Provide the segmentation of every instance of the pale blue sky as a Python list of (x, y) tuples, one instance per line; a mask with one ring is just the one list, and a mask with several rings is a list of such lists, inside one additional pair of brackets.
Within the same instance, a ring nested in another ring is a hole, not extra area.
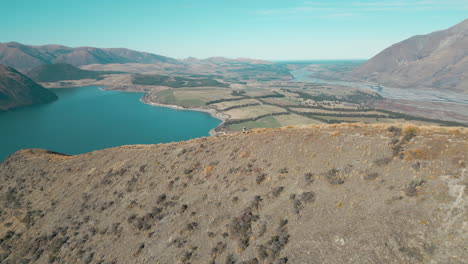
[(417, 34), (425, 34), (450, 27), (468, 18), (468, 0), (326, 0), (316, 1), (282, 0), (166, 0), (135, 0), (131, 1), (115, 0), (0, 0), (0, 42), (16, 41), (21, 43), (38, 45), (47, 44), (60, 44), (69, 46), (122, 47), (179, 58), (191, 56), (202, 58), (213, 56), (238, 57), (248, 57), (275, 60), (314, 59), (367, 59), (392, 44)]

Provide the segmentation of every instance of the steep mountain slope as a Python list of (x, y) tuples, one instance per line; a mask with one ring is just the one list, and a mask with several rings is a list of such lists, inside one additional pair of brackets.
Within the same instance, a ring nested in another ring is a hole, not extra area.
[(57, 63), (55, 64), (47, 64), (38, 66), (26, 72), (26, 75), (32, 79), (39, 82), (55, 82), (65, 80), (95, 79), (99, 77), (104, 74), (120, 73), (118, 72), (109, 72), (93, 71), (83, 70), (72, 65), (63, 63)]
[(457, 90), (467, 92), (468, 90), (468, 19), (451, 28), (426, 35), (416, 36), (394, 45), (386, 49), (374, 57), (365, 64), (353, 72), (353, 77), (362, 78), (381, 83), (385, 85), (399, 87), (422, 87)]
[(68, 156), (41, 150), (25, 150), (15, 153), (0, 165), (0, 255), (4, 263), (165, 263), (463, 263), (468, 257), (466, 242), (468, 238), (466, 201), (468, 130), (462, 128), (365, 126), (361, 125), (332, 125), (297, 128), (255, 130), (248, 133), (199, 139), (169, 144), (126, 146), (75, 156)]
[(56, 100), (57, 96), (52, 92), (44, 88), (27, 77), (10, 67), (0, 64), (0, 111), (4, 111), (10, 109), (30, 105), (50, 102)]
[(167, 63), (177, 65), (181, 63), (174, 59), (145, 52), (141, 52), (120, 48), (103, 48), (85, 47), (73, 48), (57, 45), (31, 46), (13, 42), (7, 43), (0, 43), (0, 63), (5, 64), (20, 69), (26, 69), (45, 64), (60, 63), (65, 63), (77, 66), (92, 64), (127, 63), (143, 63), (150, 64)]

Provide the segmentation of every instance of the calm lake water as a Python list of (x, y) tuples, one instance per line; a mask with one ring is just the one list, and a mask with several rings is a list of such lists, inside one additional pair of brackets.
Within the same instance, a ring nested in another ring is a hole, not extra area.
[(40, 148), (70, 154), (78, 154), (100, 149), (129, 144), (152, 144), (186, 140), (209, 135), (209, 131), (219, 125), (220, 121), (205, 113), (190, 111), (183, 111), (147, 105), (139, 101), (143, 94), (114, 91), (103, 91), (94, 86), (52, 90), (59, 96), (59, 100), (49, 104), (39, 105), (24, 108), (9, 112), (0, 113), (0, 162), (15, 151), (26, 148)]

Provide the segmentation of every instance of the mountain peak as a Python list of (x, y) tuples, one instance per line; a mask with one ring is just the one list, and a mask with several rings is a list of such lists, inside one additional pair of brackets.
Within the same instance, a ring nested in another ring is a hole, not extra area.
[(392, 87), (402, 87), (447, 89), (464, 92), (468, 91), (468, 79), (462, 77), (468, 70), (468, 53), (466, 52), (468, 45), (468, 19), (448, 29), (434, 32), (427, 35), (418, 35), (391, 46), (375, 56), (353, 72), (354, 77), (383, 84)]

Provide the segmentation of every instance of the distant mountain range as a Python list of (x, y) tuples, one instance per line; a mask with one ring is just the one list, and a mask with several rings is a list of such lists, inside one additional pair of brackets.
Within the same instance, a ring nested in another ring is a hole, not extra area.
[(3, 111), (29, 105), (51, 102), (59, 98), (52, 92), (44, 88), (32, 80), (17, 71), (13, 68), (5, 65), (0, 65), (0, 112)]
[(174, 64), (182, 64), (178, 60), (146, 52), (140, 52), (123, 48), (104, 48), (84, 47), (74, 48), (57, 45), (51, 45), (37, 46), (25, 45), (15, 42), (0, 43), (0, 64), (4, 64), (19, 69), (29, 69), (40, 65), (58, 63), (65, 63), (77, 66), (93, 64), (128, 63), (136, 63), (155, 64), (159, 63)]
[(415, 88), (421, 87), (447, 89), (468, 92), (468, 18), (462, 22), (448, 29), (431, 33), (432, 34), (415, 36), (394, 45), (386, 49), (371, 59), (352, 73), (352, 77), (359, 79), (363, 79), (383, 84), (387, 86)]
[[(274, 63), (267, 61), (243, 58), (232, 59), (221, 57), (212, 57), (204, 59), (199, 59), (191, 57), (179, 60), (150, 53), (137, 51), (121, 48), (104, 48), (84, 47), (74, 48), (58, 45), (30, 46), (14, 42), (0, 43), (0, 64), (11, 66), (27, 74), (35, 80), (43, 82), (49, 82), (70, 79), (97, 78), (101, 73), (86, 72), (72, 66), (81, 67), (87, 70), (142, 72), (163, 70), (168, 71), (209, 73), (219, 71), (219, 67), (241, 67), (244, 72), (248, 70), (254, 73), (263, 67), (272, 67)], [(431, 88), (467, 92), (468, 88), (468, 19), (451, 28), (426, 35), (415, 36), (389, 47), (350, 73), (342, 75), (355, 81), (368, 81), (382, 84), (386, 86), (406, 88)], [(53, 76), (58, 72), (60, 76)]]

